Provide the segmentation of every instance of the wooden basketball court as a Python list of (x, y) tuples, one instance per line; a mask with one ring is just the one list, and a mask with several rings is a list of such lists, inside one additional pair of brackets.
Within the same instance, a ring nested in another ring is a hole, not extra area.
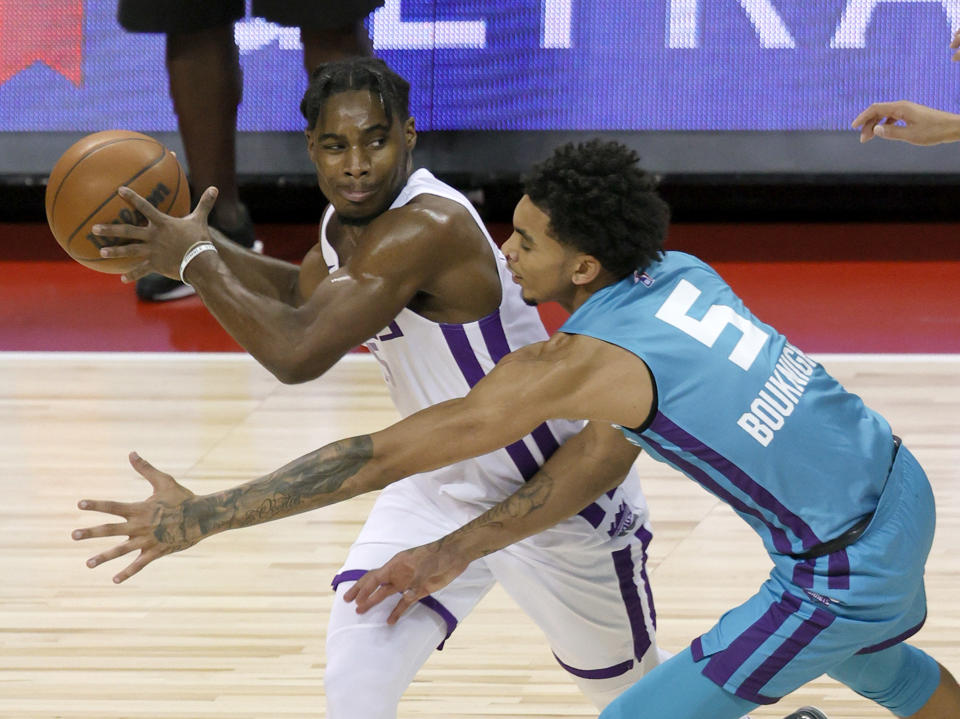
[[(0, 717), (15, 719), (106, 719), (323, 717), (324, 635), (332, 594), (328, 585), (373, 501), (371, 496), (278, 522), (216, 536), (182, 554), (163, 558), (122, 586), (109, 581), (120, 560), (90, 571), (83, 562), (111, 540), (72, 541), (70, 530), (100, 521), (75, 507), (81, 497), (137, 500), (150, 489), (125, 463), (132, 448), (200, 494), (253, 478), (329, 441), (377, 429), (397, 419), (374, 362), (366, 355), (351, 355), (321, 379), (294, 388), (282, 385), (242, 354), (0, 353), (0, 644)], [(928, 566), (929, 620), (915, 641), (958, 674), (960, 667), (960, 355), (820, 355), (820, 359), (841, 381), (887, 417), (930, 474), (938, 502), (938, 534)], [(553, 658), (535, 626), (496, 588), (418, 675), (402, 703), (400, 716), (452, 719), (597, 716)], [(687, 480), (642, 456), (638, 463), (655, 522), (651, 564), (662, 646), (677, 651), (728, 607), (750, 595), (769, 570), (758, 538), (727, 508)], [(822, 706), (832, 719), (870, 719), (889, 715), (826, 678), (804, 688), (780, 704), (755, 711), (755, 719), (781, 717), (804, 703)]]

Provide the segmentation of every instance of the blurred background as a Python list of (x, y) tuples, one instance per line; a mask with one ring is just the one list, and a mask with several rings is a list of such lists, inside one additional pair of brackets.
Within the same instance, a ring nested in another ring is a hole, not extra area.
[[(759, 314), (814, 351), (960, 351), (956, 224), (960, 219), (958, 147), (922, 148), (882, 141), (861, 145), (849, 122), (872, 101), (904, 98), (951, 111), (960, 107), (960, 64), (950, 62), (949, 40), (960, 19), (955, 2), (901, 0), (648, 0), (389, 0), (366, 20), (374, 52), (412, 82), (411, 109), (421, 133), (415, 161), (470, 194), (498, 240), (505, 237), (523, 171), (561, 142), (605, 135), (636, 147), (646, 167), (657, 174), (675, 217), (669, 246), (693, 252), (718, 266)], [(136, 339), (131, 322), (166, 328), (187, 312), (200, 335), (235, 350), (193, 298), (164, 307), (142, 306), (116, 281), (69, 263), (42, 223), (46, 175), (63, 150), (86, 133), (115, 127), (157, 135), (184, 158), (167, 86), (162, 35), (129, 34), (118, 25), (114, 0), (0, 1), (0, 261), (10, 262), (0, 297), (0, 349), (100, 349), (77, 304), (78, 292), (105, 293), (133, 349), (207, 349), (202, 340)], [(234, 26), (244, 79), (237, 154), (240, 191), (268, 253), (297, 261), (313, 242), (323, 206), (305, 148), (298, 103), (306, 84), (298, 31), (249, 17)], [(57, 311), (67, 314), (53, 336), (40, 340), (41, 326), (52, 327)]]

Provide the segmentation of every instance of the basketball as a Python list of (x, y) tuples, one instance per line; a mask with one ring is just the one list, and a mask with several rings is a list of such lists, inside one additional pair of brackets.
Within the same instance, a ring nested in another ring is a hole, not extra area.
[(73, 145), (61, 156), (50, 173), (45, 198), (47, 221), (54, 237), (71, 258), (90, 268), (105, 273), (122, 274), (143, 261), (136, 258), (101, 258), (99, 252), (102, 247), (115, 244), (127, 244), (127, 240), (94, 236), (90, 229), (97, 224), (146, 224), (143, 216), (131, 208), (117, 193), (119, 186), (128, 186), (164, 213), (176, 216), (185, 216), (190, 210), (190, 195), (187, 180), (183, 170), (173, 153), (157, 140), (141, 133), (121, 130), (108, 130), (86, 136)]

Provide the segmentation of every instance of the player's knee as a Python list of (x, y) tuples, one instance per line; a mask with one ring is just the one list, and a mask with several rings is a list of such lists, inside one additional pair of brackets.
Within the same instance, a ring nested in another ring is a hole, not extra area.
[(922, 651), (908, 644), (902, 643), (879, 652), (852, 657), (830, 671), (829, 675), (848, 686), (861, 695), (874, 701), (899, 716), (909, 716), (915, 713), (929, 700), (939, 683), (940, 677), (939, 666), (934, 659)]

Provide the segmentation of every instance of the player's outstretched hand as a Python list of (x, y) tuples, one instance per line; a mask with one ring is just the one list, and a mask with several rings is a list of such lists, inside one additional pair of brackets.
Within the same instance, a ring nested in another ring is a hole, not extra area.
[(387, 624), (394, 624), (415, 602), (444, 587), (463, 572), (469, 563), (461, 558), (441, 540), (400, 552), (379, 569), (372, 570), (359, 579), (344, 595), (345, 602), (356, 601), (358, 613), (363, 613), (392, 595), (400, 592), (402, 596), (387, 620)]
[(218, 190), (214, 187), (207, 188), (193, 212), (181, 219), (163, 213), (134, 191), (127, 187), (122, 187), (118, 189), (119, 196), (146, 220), (146, 225), (112, 224), (100, 224), (93, 226), (92, 231), (97, 236), (108, 238), (118, 238), (131, 241), (127, 244), (103, 247), (99, 253), (105, 258), (137, 258), (143, 261), (120, 278), (129, 283), (155, 271), (173, 279), (179, 279), (180, 263), (188, 249), (198, 241), (211, 241), (207, 218), (216, 201)]
[(197, 523), (186, 521), (190, 499), (195, 498), (194, 494), (179, 484), (169, 475), (158, 470), (134, 452), (129, 455), (129, 460), (134, 469), (152, 485), (153, 493), (146, 501), (129, 503), (84, 499), (77, 504), (81, 510), (103, 512), (121, 517), (126, 521), (74, 530), (71, 537), (75, 540), (112, 536), (126, 536), (127, 540), (85, 562), (91, 568), (139, 549), (139, 554), (135, 561), (112, 578), (115, 583), (119, 583), (134, 575), (155, 559), (191, 546), (201, 539), (200, 531), (190, 531)]
[(918, 145), (931, 145), (960, 140), (960, 115), (946, 112), (908, 101), (873, 103), (852, 122), (852, 127), (861, 129), (860, 142), (867, 142), (874, 137), (907, 142)]

